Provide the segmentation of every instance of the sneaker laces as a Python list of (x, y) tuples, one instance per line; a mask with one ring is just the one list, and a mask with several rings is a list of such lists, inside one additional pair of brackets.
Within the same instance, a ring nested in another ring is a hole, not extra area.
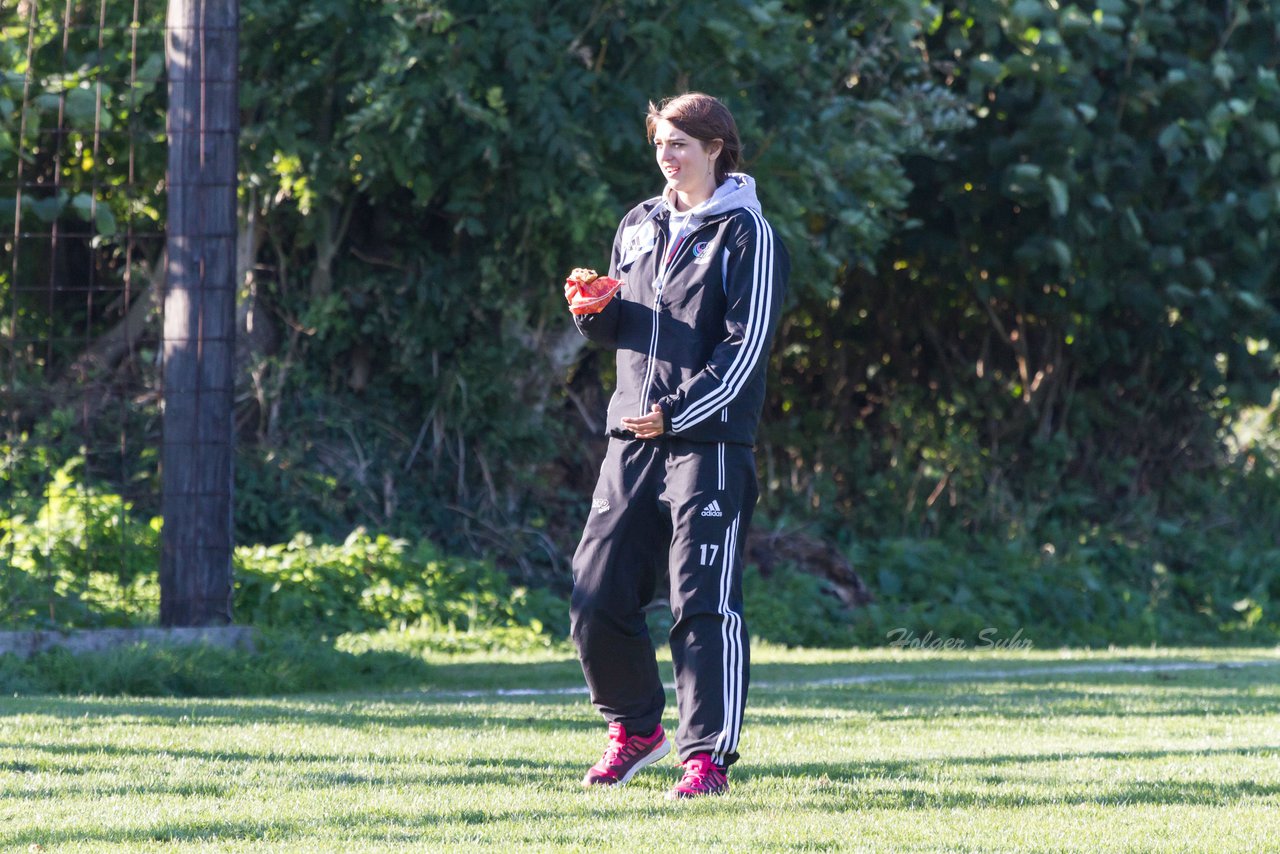
[(602, 757), (600, 764), (606, 767), (615, 763), (622, 751), (626, 746), (628, 739), (621, 724), (615, 723), (609, 723), (608, 734), (609, 743)]
[(681, 783), (694, 783), (702, 779), (712, 770), (719, 770), (707, 755), (701, 754), (693, 756), (683, 764), (684, 771)]

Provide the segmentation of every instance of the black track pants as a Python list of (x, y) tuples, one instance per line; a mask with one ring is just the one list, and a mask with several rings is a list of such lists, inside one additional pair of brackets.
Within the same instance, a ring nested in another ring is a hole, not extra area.
[(679, 717), (676, 741), (682, 761), (696, 753), (710, 753), (717, 765), (735, 762), (747, 691), (749, 656), (747, 631), (742, 618), (742, 551), (758, 492), (752, 448), (744, 445), (687, 442), (670, 436), (656, 440), (610, 439), (582, 539), (573, 560), (572, 631), (593, 703), (609, 722), (619, 722), (630, 732), (649, 732), (660, 722), (666, 701), (643, 611), (669, 569), (670, 600), (674, 623), (670, 635)]

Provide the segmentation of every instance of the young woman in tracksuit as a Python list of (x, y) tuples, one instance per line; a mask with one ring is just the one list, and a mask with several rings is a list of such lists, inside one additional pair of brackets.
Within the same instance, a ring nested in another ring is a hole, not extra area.
[[(674, 624), (670, 633), (679, 719), (676, 739), (685, 776), (669, 795), (679, 798), (727, 792), (727, 768), (736, 761), (748, 681), (748, 636), (742, 613), (743, 548), (758, 492), (753, 446), (763, 403), (768, 356), (790, 272), (788, 254), (761, 212), (751, 177), (737, 172), (740, 144), (734, 118), (717, 99), (693, 92), (650, 108), (647, 125), (666, 184), (663, 194), (638, 205), (623, 218), (613, 244), (609, 275), (624, 282), (617, 296), (595, 313), (574, 311), (578, 328), (590, 340), (617, 351), (617, 388), (608, 407), (609, 442), (583, 535), (573, 561), (572, 632), (593, 702), (609, 723), (609, 747), (584, 779), (584, 785), (621, 785), (640, 769), (666, 755), (670, 747), (660, 724), (665, 697), (642, 608), (652, 599), (657, 581), (667, 580)], [(566, 298), (590, 304), (567, 284)]]

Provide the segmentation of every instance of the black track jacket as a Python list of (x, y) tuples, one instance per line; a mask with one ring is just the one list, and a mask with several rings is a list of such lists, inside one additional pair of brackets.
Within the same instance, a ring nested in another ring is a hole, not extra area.
[(620, 418), (648, 415), (654, 402), (663, 408), (668, 434), (691, 441), (753, 444), (764, 398), (768, 356), (785, 294), (790, 268), (788, 253), (762, 214), (750, 176), (733, 172), (710, 199), (688, 213), (689, 221), (674, 245), (669, 245), (670, 206), (659, 196), (635, 206), (621, 221), (613, 246), (609, 275), (624, 282), (617, 296), (598, 314), (574, 316), (579, 330), (589, 339), (617, 351), (617, 388), (608, 406), (607, 431), (617, 437), (634, 438), (620, 426)]

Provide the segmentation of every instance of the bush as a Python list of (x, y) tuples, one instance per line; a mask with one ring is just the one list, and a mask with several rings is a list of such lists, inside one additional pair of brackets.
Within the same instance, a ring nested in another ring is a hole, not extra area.
[(515, 587), (492, 564), (479, 560), (444, 557), (432, 544), (424, 542), (412, 547), (406, 541), (356, 530), (341, 544), (317, 543), (312, 536), (301, 533), (287, 544), (236, 549), (236, 612), (239, 620), (256, 626), (292, 629), (331, 637), (344, 633), (419, 625), (443, 631), (466, 632), (495, 627), (525, 627), (535, 632), (566, 632), (563, 604), (544, 591)]
[(118, 495), (102, 492), (75, 477), (85, 461), (77, 456), (59, 468), (36, 496), (20, 490), (12, 500), (10, 515), (0, 517), (0, 553), (8, 564), (0, 577), (0, 621), (9, 627), (43, 628), (73, 625), (81, 628), (123, 626), (154, 622), (158, 615), (159, 592), (157, 578), (160, 520), (138, 520), (131, 504)]
[(826, 647), (852, 646), (856, 643), (855, 624), (858, 614), (848, 609), (827, 590), (824, 580), (786, 566), (776, 568), (767, 578), (762, 576), (757, 567), (749, 564), (744, 573), (744, 621), (751, 637), (787, 646)]
[[(566, 634), (567, 608), (547, 591), (516, 587), (491, 562), (445, 556), (430, 542), (409, 542), (356, 529), (341, 543), (325, 542), (301, 533), (285, 544), (239, 547), (234, 554), (236, 621), (264, 628), (330, 637), (346, 633), (419, 626), (445, 637), (474, 636), (487, 629), (511, 629), (537, 636)], [(0, 549), (8, 563), (0, 577), (0, 620), (6, 628), (91, 628), (151, 625), (157, 621), (159, 594), (157, 566), (161, 520), (139, 521), (128, 501), (74, 481), (75, 461), (56, 472), (41, 497), (21, 500), (22, 511), (0, 519)]]
[(1067, 493), (1041, 506), (1026, 528), (1001, 536), (950, 529), (931, 536), (859, 536), (848, 539), (844, 551), (876, 598), (865, 608), (846, 609), (825, 588), (825, 581), (782, 565), (765, 578), (748, 567), (746, 617), (753, 636), (788, 645), (885, 645), (895, 629), (914, 637), (955, 638), (977, 647), (985, 630), (989, 638), (1010, 639), (1019, 635), (1039, 647), (1168, 644), (1273, 644), (1280, 640), (1280, 547), (1280, 479), (1275, 470), (1274, 449), (1253, 448), (1219, 470), (1178, 476), (1163, 495), (1131, 503), (1128, 516), (1084, 526), (1070, 509), (1080, 496)]

